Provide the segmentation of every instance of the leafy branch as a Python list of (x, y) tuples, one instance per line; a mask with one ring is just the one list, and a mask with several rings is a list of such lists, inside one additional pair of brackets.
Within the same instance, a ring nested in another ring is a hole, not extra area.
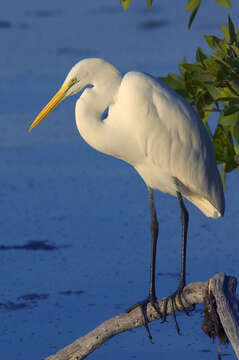
[[(174, 74), (170, 74), (166, 77), (159, 78), (166, 83), (186, 99), (190, 104), (194, 106), (205, 124), (212, 138), (218, 164), (222, 164), (222, 177), (225, 184), (225, 174), (239, 167), (239, 30), (236, 32), (234, 25), (230, 17), (228, 19), (228, 27), (222, 24), (221, 27), (224, 37), (220, 38), (210, 35), (205, 35), (204, 38), (213, 51), (208, 57), (201, 48), (197, 49), (195, 62), (188, 64), (185, 58), (179, 66), (180, 75)], [(210, 127), (208, 120), (212, 112), (219, 113), (218, 124)], [(214, 132), (211, 128), (215, 128)]]
[[(221, 173), (224, 186), (226, 174), (236, 168), (239, 168), (239, 29), (236, 31), (235, 27), (230, 17), (228, 19), (228, 26), (221, 24), (221, 28), (223, 35), (222, 39), (212, 35), (205, 35), (204, 37), (207, 43), (212, 50), (208, 57), (201, 48), (197, 49), (196, 55), (194, 63), (188, 63), (185, 58), (179, 66), (180, 75), (170, 73), (167, 77), (160, 77), (160, 79), (166, 83), (188, 101), (196, 110), (205, 124), (212, 139), (216, 156), (217, 163), (221, 165)], [(199, 9), (202, 4), (203, 0), (188, 0), (186, 11), (191, 12), (188, 26), (190, 27)], [(220, 5), (229, 9), (231, 8), (231, 0), (215, 0)], [(217, 123), (210, 126), (208, 121), (212, 113), (218, 113)], [(121, 0), (121, 4), (126, 11), (130, 5), (131, 0)], [(146, 0), (149, 10), (152, 5), (152, 0)]]

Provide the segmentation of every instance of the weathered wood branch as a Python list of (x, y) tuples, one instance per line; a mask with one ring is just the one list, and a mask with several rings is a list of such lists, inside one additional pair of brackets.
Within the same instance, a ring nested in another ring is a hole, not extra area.
[(236, 296), (236, 290), (237, 282), (236, 278), (227, 276), (223, 272), (214, 276), (209, 282), (209, 290), (213, 295), (216, 301), (217, 310), (221, 323), (226, 334), (236, 354), (239, 360), (239, 305), (238, 300)]
[[(197, 282), (191, 283), (184, 288), (183, 295), (183, 306), (189, 307), (197, 303), (202, 303), (211, 295), (216, 302), (217, 315), (218, 314), (225, 332), (234, 349), (239, 360), (239, 304), (235, 293), (237, 281), (234, 277), (226, 276), (223, 272), (217, 275), (205, 282)], [(144, 325), (144, 320), (140, 308), (136, 308), (129, 313), (124, 313), (115, 316), (104, 322), (92, 331), (78, 339), (55, 354), (46, 358), (45, 360), (79, 360), (84, 358), (112, 337), (120, 333)], [(147, 315), (150, 323), (161, 318), (149, 303), (147, 309)], [(164, 299), (158, 299), (158, 305), (162, 313), (164, 305)], [(172, 313), (172, 308), (171, 303), (169, 300), (166, 311), (168, 315)], [(182, 305), (176, 300), (178, 311), (182, 311)]]

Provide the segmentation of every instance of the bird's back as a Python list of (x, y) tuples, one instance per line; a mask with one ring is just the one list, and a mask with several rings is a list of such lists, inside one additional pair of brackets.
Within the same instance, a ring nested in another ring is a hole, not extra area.
[[(176, 191), (180, 191), (182, 195), (192, 202), (207, 216), (216, 217), (223, 215), (224, 211), (224, 196), (223, 187), (217, 167), (211, 139), (202, 121), (189, 104), (179, 95), (163, 83), (154, 79), (147, 75), (135, 72), (129, 72), (123, 77), (115, 105), (112, 109), (112, 114), (115, 122), (114, 113), (121, 111), (120, 126), (131, 132), (128, 136), (137, 147), (138, 156), (132, 164), (144, 179), (148, 185), (176, 196)], [(167, 181), (169, 187), (165, 186)]]

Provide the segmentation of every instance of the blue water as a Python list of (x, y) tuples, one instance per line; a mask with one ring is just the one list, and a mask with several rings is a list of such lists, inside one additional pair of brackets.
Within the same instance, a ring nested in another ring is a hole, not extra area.
[[(145, 0), (133, 1), (130, 10), (124, 13), (117, 1), (50, 1), (10, 0), (1, 5), (0, 24), (0, 141), (1, 147), (0, 176), (0, 244), (6, 248), (1, 251), (0, 304), (0, 358), (12, 360), (39, 360), (57, 351), (108, 318), (122, 311), (147, 295), (150, 246), (149, 217), (146, 186), (133, 169), (125, 163), (96, 152), (85, 143), (77, 132), (74, 117), (74, 98), (69, 99), (57, 109), (30, 135), (26, 130), (36, 115), (60, 86), (71, 66), (81, 58), (96, 56), (110, 61), (123, 72), (134, 69), (163, 76), (170, 72), (177, 72), (177, 65), (185, 55), (191, 61), (198, 46), (208, 50), (202, 34), (220, 34), (218, 24), (226, 21), (228, 12), (210, 0), (203, 7), (189, 32), (187, 28), (188, 17), (185, 13), (185, 4), (176, 0), (155, 2), (152, 12), (146, 11)], [(225, 218), (218, 221), (209, 220), (188, 203), (190, 213), (188, 281), (206, 280), (215, 273), (223, 271), (238, 277), (238, 172), (228, 175), (226, 195), (227, 206)], [(142, 328), (115, 337), (89, 357), (93, 359), (155, 359), (175, 359), (175, 351), (180, 358), (199, 360), (216, 358), (216, 346), (201, 332), (202, 308), (188, 318), (182, 315), (177, 316), (184, 336), (176, 336), (172, 320), (163, 325), (158, 322), (151, 325), (155, 345), (150, 344)], [(156, 197), (160, 220), (158, 262), (158, 296), (166, 296), (175, 289), (177, 278), (174, 274), (179, 271), (180, 228), (179, 211), (174, 198), (158, 193)], [(239, 11), (238, 2), (234, 0), (232, 17), (236, 25)], [(229, 346), (222, 350), (232, 359), (236, 357)], [(40, 242), (44, 249), (31, 249)]]

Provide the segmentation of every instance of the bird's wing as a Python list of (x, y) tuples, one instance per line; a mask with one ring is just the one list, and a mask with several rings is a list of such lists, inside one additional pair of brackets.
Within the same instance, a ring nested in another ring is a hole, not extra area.
[(224, 199), (222, 186), (220, 176), (217, 169), (215, 157), (211, 140), (207, 131), (202, 121), (190, 105), (179, 95), (163, 83), (145, 74), (134, 72), (130, 72), (125, 75), (122, 81), (118, 96), (118, 102), (121, 112), (125, 112), (125, 116), (121, 116), (120, 121), (125, 122), (125, 126), (133, 133), (144, 157), (148, 157), (164, 173), (175, 178), (179, 185), (179, 190), (183, 191), (183, 187), (209, 200), (220, 212), (224, 212)]

